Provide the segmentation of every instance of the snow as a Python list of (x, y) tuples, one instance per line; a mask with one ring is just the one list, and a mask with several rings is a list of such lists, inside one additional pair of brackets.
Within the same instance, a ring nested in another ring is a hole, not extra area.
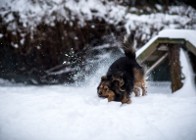
[(165, 30), (161, 30), (163, 31), (159, 32), (158, 36), (161, 37), (171, 38), (178, 39), (184, 39), (188, 41), (194, 45), (196, 48), (196, 30), (192, 30), (180, 29), (167, 29)]
[(154, 41), (158, 39), (158, 36), (154, 36), (153, 38), (148, 41), (145, 45), (138, 50), (137, 49), (136, 55), (137, 57), (149, 47)]
[[(3, 140), (71, 140), (101, 140), (128, 140), (132, 139), (137, 140), (172, 140), (176, 139), (181, 140), (196, 140), (196, 109), (195, 111), (196, 103), (195, 89), (191, 82), (192, 72), (185, 53), (181, 51), (181, 60), (183, 68), (183, 72), (186, 77), (183, 88), (172, 95), (169, 87), (169, 83), (155, 83), (149, 82), (148, 95), (143, 97), (132, 97), (132, 104), (128, 105), (122, 105), (118, 102), (112, 102), (108, 103), (106, 99), (98, 98), (96, 94), (96, 87), (99, 83), (100, 77), (95, 74), (90, 77), (90, 80), (77, 86), (62, 85), (50, 86), (29, 86), (9, 84), (8, 81), (0, 80), (1, 87), (0, 88), (0, 139)], [(107, 69), (106, 67), (100, 67), (97, 71), (98, 75)]]
[(0, 34), (0, 38), (4, 37), (3, 36), (3, 34)]

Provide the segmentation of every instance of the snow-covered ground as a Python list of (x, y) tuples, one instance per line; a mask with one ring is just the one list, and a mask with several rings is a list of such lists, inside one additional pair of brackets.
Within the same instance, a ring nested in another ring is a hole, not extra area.
[[(100, 76), (92, 76), (91, 80), (86, 82), (83, 86), (67, 86), (63, 85), (51, 86), (29, 86), (15, 85), (6, 83), (5, 85), (0, 87), (0, 140), (132, 140), (195, 140), (196, 138), (196, 92), (191, 80), (192, 74), (183, 52), (181, 52), (182, 56), (181, 60), (183, 67), (183, 71), (186, 76), (184, 87), (175, 94), (171, 94), (169, 87), (169, 83), (153, 83), (149, 82), (148, 95), (144, 97), (132, 97), (132, 104), (128, 105), (122, 105), (118, 102), (112, 102), (108, 103), (106, 99), (101, 99), (96, 96), (96, 87), (99, 81)], [(3, 85), (3, 80), (0, 84)]]

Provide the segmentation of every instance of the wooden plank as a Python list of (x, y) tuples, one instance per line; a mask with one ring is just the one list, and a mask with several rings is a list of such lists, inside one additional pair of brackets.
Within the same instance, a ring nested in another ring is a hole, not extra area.
[[(175, 45), (179, 44), (180, 46), (184, 46), (195, 55), (196, 55), (196, 46), (195, 46), (188, 41), (182, 38), (176, 39), (175, 37), (174, 39), (170, 38), (160, 38), (156, 39), (145, 51), (140, 54), (137, 58), (140, 63), (147, 63), (145, 62), (149, 60), (153, 57), (150, 56), (154, 55), (152, 54), (158, 50), (168, 51), (167, 50), (165, 47), (166, 45), (167, 47), (167, 44)], [(160, 47), (160, 48), (157, 46), (162, 45), (164, 46), (164, 47)]]
[(148, 69), (146, 72), (146, 74), (148, 74), (153, 70), (160, 64), (162, 63), (160, 62), (163, 62), (166, 58), (168, 55), (168, 53), (166, 53), (159, 59), (149, 68)]
[(156, 51), (156, 47), (158, 46), (158, 42), (155, 40), (145, 51), (144, 49), (144, 53), (143, 51), (137, 58), (139, 62), (140, 60), (140, 63), (144, 63), (145, 60), (155, 51)]
[(144, 63), (151, 54), (155, 51), (156, 51), (159, 44), (177, 44), (186, 45), (186, 48), (192, 52), (196, 55), (196, 47), (194, 47), (189, 41), (185, 41), (187, 40), (180, 38), (178, 39), (174, 38), (176, 39), (166, 38), (159, 38), (153, 42), (146, 50), (143, 50), (145, 51), (141, 53), (137, 58), (141, 63)]
[(168, 51), (168, 48), (166, 44), (163, 44), (159, 45), (160, 46), (156, 49), (159, 51)]
[(158, 45), (162, 43), (168, 44), (172, 43), (170, 44), (180, 44), (178, 43), (183, 44), (185, 43), (185, 40), (183, 39), (177, 39), (163, 38), (159, 38), (153, 42), (146, 50), (143, 50), (145, 51), (141, 53), (137, 58), (140, 62), (140, 63), (144, 63), (147, 59), (153, 52), (157, 50)]
[(152, 61), (156, 62), (154, 61), (156, 61), (168, 51), (159, 51), (157, 48), (156, 51), (155, 51), (150, 55), (152, 56), (149, 56), (146, 60), (147, 62)]
[(186, 48), (196, 56), (196, 46), (195, 46), (191, 43), (188, 41), (186, 41)]
[(185, 44), (186, 40), (181, 38), (178, 39), (174, 38), (176, 39), (168, 38), (159, 38), (157, 39), (159, 43), (173, 44)]

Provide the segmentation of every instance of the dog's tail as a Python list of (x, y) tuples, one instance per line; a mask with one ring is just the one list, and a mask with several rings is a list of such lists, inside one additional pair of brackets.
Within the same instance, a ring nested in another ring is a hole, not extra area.
[(134, 34), (130, 34), (129, 36), (124, 38), (124, 40), (122, 44), (122, 49), (123, 49), (125, 54), (128, 58), (135, 59), (136, 57), (134, 46)]

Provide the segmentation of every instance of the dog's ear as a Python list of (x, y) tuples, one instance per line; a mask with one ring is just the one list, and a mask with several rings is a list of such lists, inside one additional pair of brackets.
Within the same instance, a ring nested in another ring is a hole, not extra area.
[(120, 77), (121, 79), (124, 75), (124, 73), (123, 72), (119, 72), (118, 74)]
[(102, 76), (101, 79), (101, 81), (103, 81), (107, 80), (107, 76)]
[(122, 87), (124, 85), (124, 81), (122, 77), (120, 77), (112, 76), (112, 82), (115, 82), (113, 83), (117, 82), (119, 87)]

